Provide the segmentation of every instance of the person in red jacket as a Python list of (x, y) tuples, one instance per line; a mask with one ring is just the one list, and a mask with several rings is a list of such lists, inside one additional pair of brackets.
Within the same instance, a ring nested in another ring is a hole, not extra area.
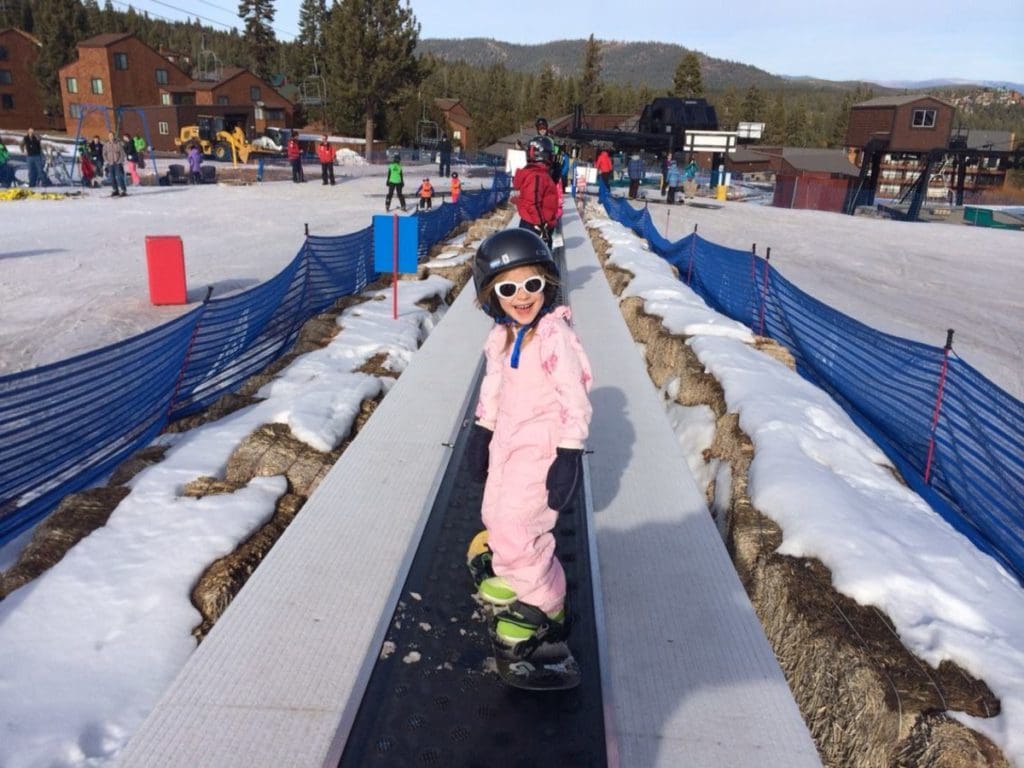
[(293, 135), (288, 141), (286, 149), (286, 156), (291, 165), (292, 171), (292, 179), (294, 183), (301, 183), (305, 182), (301, 156), (302, 152), (301, 147), (296, 137)]
[(451, 175), (451, 184), (450, 188), (451, 194), (451, 201), (453, 204), (457, 203), (461, 192), (461, 182), (457, 172), (453, 172)]
[(552, 233), (557, 224), (558, 216), (559, 191), (557, 185), (551, 178), (548, 169), (552, 153), (551, 140), (543, 136), (536, 136), (530, 142), (527, 148), (527, 165), (517, 171), (513, 179), (513, 188), (517, 193), (516, 204), (520, 219), (520, 226), (531, 230), (540, 235), (550, 246)]
[(322, 180), (323, 185), (335, 185), (334, 167), (336, 152), (329, 142), (327, 135), (323, 135), (320, 143), (317, 148), (317, 155), (321, 164)]
[(612, 177), (613, 163), (608, 150), (604, 149), (599, 154), (595, 163), (595, 168), (599, 177), (600, 183), (603, 183), (606, 191), (610, 192)]

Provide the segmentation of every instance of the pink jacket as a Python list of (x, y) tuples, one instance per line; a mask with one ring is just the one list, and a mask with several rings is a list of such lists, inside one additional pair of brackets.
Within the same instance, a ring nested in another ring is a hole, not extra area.
[(489, 537), (495, 573), (504, 578), (517, 593), (519, 600), (549, 611), (560, 608), (565, 594), (565, 575), (554, 555), (553, 529), (559, 514), (547, 505), (546, 477), (558, 447), (582, 448), (587, 437), (592, 410), (588, 395), (592, 381), (591, 367), (578, 337), (569, 325), (570, 311), (563, 305), (539, 319), (533, 338), (522, 347), (517, 369), (511, 367), (511, 346), (506, 350), (506, 328), (497, 324), (485, 342), (486, 369), (476, 410), (477, 422), (494, 431), (490, 446), (489, 468), (481, 512)]

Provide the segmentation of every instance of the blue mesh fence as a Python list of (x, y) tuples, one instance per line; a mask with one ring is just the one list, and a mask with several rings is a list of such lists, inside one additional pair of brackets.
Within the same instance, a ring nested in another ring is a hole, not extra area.
[[(373, 268), (372, 227), (337, 237), (308, 236), (294, 259), (275, 277), (243, 293), (210, 301), (168, 323), (122, 342), (58, 363), (0, 378), (0, 545), (47, 515), (65, 495), (101, 481), (113, 468), (160, 433), (170, 420), (201, 410), (289, 351), (306, 320), (330, 307), (340, 297), (358, 293), (378, 277)], [(458, 204), (446, 203), (428, 212), (417, 212), (420, 255), (424, 254), (460, 223), (476, 219), (508, 198), (509, 177), (499, 172), (486, 190), (462, 192)]]
[(745, 252), (716, 245), (693, 233), (673, 243), (659, 235), (646, 209), (635, 209), (623, 199), (601, 196), (610, 216), (649, 241), (651, 248), (677, 268), (681, 278), (713, 308), (749, 326), (754, 332), (776, 339), (793, 353), (799, 373), (830, 393), (889, 456), (907, 481), (940, 515), (1024, 582), (1024, 403), (1010, 396), (949, 350), (881, 333), (803, 292), (752, 251)]

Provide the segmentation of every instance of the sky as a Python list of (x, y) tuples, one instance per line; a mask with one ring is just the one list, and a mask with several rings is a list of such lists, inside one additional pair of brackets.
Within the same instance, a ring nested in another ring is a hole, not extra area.
[[(328, 347), (298, 359), (259, 392), (264, 401), (191, 431), (157, 438), (171, 448), (163, 461), (141, 472), (109, 520), (36, 581), (0, 602), (0, 691), (0, 764), (8, 768), (108, 768), (195, 647), (189, 631), (200, 620), (188, 596), (203, 567), (243, 540), (268, 516), (285, 483), (281, 477), (260, 477), (236, 493), (188, 500), (177, 493), (184, 480), (201, 475), (222, 476), (231, 449), (259, 423), (288, 423), (297, 437), (320, 449), (339, 440), (362, 399), (388, 383), (353, 369), (381, 351), (399, 372), (444, 313), (430, 314), (413, 303), (427, 296), (444, 296), (451, 284), (436, 277), (403, 285), (399, 321), (392, 321), (390, 300), (358, 304), (337, 319), (342, 330)], [(1024, 588), (892, 478), (887, 459), (828, 397), (783, 366), (749, 348), (750, 331), (708, 309), (638, 238), (613, 222), (593, 222), (612, 245), (610, 260), (636, 275), (623, 297), (638, 295), (672, 332), (693, 334), (692, 348), (724, 388), (726, 401), (755, 445), (749, 491), (756, 506), (783, 527), (783, 553), (822, 559), (842, 593), (885, 610), (909, 648), (933, 665), (948, 657), (987, 682), (1002, 702), (1002, 715), (985, 721), (953, 714), (988, 735), (1024, 768)], [(303, 221), (317, 234), (340, 234), (361, 230), (383, 206), (384, 170), (353, 161), (338, 169), (338, 187), (280, 182), (249, 186), (129, 187), (129, 197), (115, 200), (99, 189), (75, 199), (0, 202), (3, 272), (0, 326), (5, 329), (32, 305), (35, 325), (2, 340), (0, 359), (20, 349), (22, 359), (63, 357), (161, 323), (179, 309), (148, 306), (142, 235), (181, 233), (191, 302), (200, 300), (208, 283), (223, 292), (244, 289), (277, 273), (297, 253)], [(1007, 326), (994, 331), (988, 318), (974, 332), (976, 346), (998, 331), (1016, 342), (993, 345), (987, 372), (1011, 379), (1021, 376), (1024, 300), (1019, 233), (949, 225), (895, 222), (727, 201), (717, 208), (660, 207), (651, 214), (661, 233), (677, 240), (698, 225), (703, 238), (726, 246), (755, 241), (773, 248), (773, 264), (804, 289), (870, 325), (942, 334), (947, 324), (968, 328), (991, 303), (994, 287), (1010, 283), (999, 299)], [(715, 419), (707, 407), (682, 408), (666, 397), (666, 413), (700, 488), (725, 469), (703, 460)], [(975, 278), (950, 291), (942, 276), (969, 257)], [(8, 566), (25, 541), (22, 537), (0, 551), (0, 569)], [(935, 280), (919, 281), (913, 275), (924, 266), (938, 270)], [(435, 261), (454, 264), (456, 239)], [(36, 327), (74, 330), (41, 338)], [(250, 214), (226, 219), (225, 210)]]
[[(681, 3), (676, 0), (645, 0), (634, 13), (618, 0), (566, 0), (556, 6), (536, 0), (518, 0), (513, 4), (496, 0), (410, 0), (424, 38), (488, 37), (511, 43), (532, 44), (561, 39), (586, 39), (591, 34), (601, 41), (654, 41), (677, 44), (714, 57), (748, 64), (778, 75), (809, 76), (833, 80), (903, 81), (942, 78), (1024, 82), (1024, 6), (1017, 0), (992, 0), (979, 8), (950, 0), (930, 2), (867, 0), (854, 6), (791, 0), (764, 3), (759, 0), (735, 0), (726, 7), (715, 3)], [(219, 29), (238, 25), (236, 4), (228, 0), (130, 0), (136, 9), (175, 19), (199, 15)], [(299, 0), (275, 0), (277, 38), (287, 40), (297, 35)], [(123, 9), (127, 0), (117, 0), (114, 6)]]

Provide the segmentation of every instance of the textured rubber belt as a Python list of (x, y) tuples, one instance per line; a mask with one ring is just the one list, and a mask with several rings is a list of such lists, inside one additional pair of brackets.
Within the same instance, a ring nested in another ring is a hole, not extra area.
[[(583, 490), (579, 491), (569, 510), (561, 514), (556, 531), (557, 553), (565, 569), (568, 585), (568, 606), (575, 619), (568, 642), (584, 674), (580, 687), (567, 691), (526, 692), (506, 687), (493, 670), (486, 612), (473, 599), (474, 588), (465, 560), (466, 547), (482, 526), (480, 519), (481, 485), (471, 482), (463, 460), (468, 428), (462, 429), (411, 568), (339, 765), (345, 768), (435, 766), (469, 768), (503, 766), (605, 766), (607, 761)], [(467, 413), (465, 424), (470, 425), (472, 413)]]

